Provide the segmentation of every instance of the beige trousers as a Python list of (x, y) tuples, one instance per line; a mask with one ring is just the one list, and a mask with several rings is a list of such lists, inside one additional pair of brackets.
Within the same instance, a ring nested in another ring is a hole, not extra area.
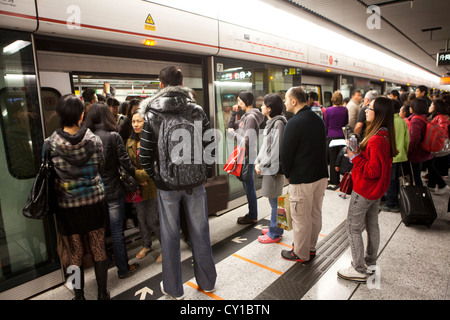
[(306, 261), (310, 259), (310, 251), (315, 251), (319, 233), (322, 227), (322, 205), (325, 191), (328, 181), (327, 177), (312, 183), (298, 184), (289, 184), (290, 205), (292, 220), (294, 235), (294, 253), (301, 259)]

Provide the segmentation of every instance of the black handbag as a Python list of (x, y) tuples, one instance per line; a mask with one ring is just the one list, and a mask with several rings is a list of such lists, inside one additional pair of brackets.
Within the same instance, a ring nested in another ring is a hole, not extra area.
[(45, 151), (44, 156), (44, 160), (40, 167), (39, 171), (32, 186), (32, 188), (24, 208), (22, 212), (25, 217), (33, 219), (43, 219), (56, 212), (57, 206), (57, 200), (55, 190), (55, 183), (56, 173), (50, 155), (50, 145), (48, 144), (43, 146)]
[(139, 187), (139, 185), (133, 176), (131, 175), (119, 164), (118, 168), (120, 179), (127, 193), (132, 193), (136, 191)]
[(116, 151), (117, 149), (117, 144), (114, 149), (114, 153), (117, 160), (118, 160), (117, 165), (118, 169), (119, 177), (123, 186), (126, 191), (126, 193), (133, 193), (137, 191), (139, 187), (139, 185), (133, 176), (128, 173), (120, 164), (120, 161), (118, 155)]

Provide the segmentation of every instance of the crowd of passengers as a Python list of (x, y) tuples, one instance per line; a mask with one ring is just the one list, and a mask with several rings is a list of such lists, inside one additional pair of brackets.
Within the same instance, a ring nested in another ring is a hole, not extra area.
[[(254, 174), (262, 175), (262, 196), (268, 198), (271, 209), (271, 224), (258, 238), (259, 243), (268, 244), (280, 241), (285, 231), (277, 225), (278, 200), (287, 180), (294, 239), (291, 250), (281, 250), (281, 258), (305, 264), (315, 258), (317, 239), (322, 226), (322, 204), (326, 189), (338, 190), (342, 174), (352, 171), (353, 186), (347, 220), (347, 227), (352, 253), (351, 266), (337, 272), (342, 279), (365, 282), (370, 267), (376, 265), (379, 243), (378, 210), (398, 212), (399, 178), (403, 171), (413, 176), (417, 185), (426, 182), (429, 189), (437, 194), (446, 193), (449, 188), (444, 180), (448, 174), (448, 154), (426, 152), (421, 145), (428, 122), (440, 124), (448, 136), (450, 94), (428, 94), (427, 87), (419, 86), (414, 93), (391, 91), (387, 97), (372, 89), (363, 96), (360, 90), (353, 91), (350, 98), (344, 99), (340, 91), (333, 92), (330, 107), (321, 106), (316, 92), (307, 93), (300, 87), (291, 87), (283, 97), (275, 93), (266, 94), (260, 109), (254, 107), (253, 91), (245, 90), (240, 92), (229, 116), (226, 134), (244, 143), (247, 154), (255, 154), (248, 167), (251, 173), (242, 183), (248, 200), (248, 214), (236, 219), (239, 224), (257, 224), (258, 211)], [(162, 246), (157, 261), (162, 263), (163, 280), (160, 284), (161, 292), (177, 300), (184, 297), (180, 260), (180, 228), (193, 251), (195, 277), (200, 288), (208, 292), (214, 291), (217, 276), (211, 248), (204, 181), (186, 189), (174, 189), (155, 175), (155, 170), (159, 170), (155, 154), (160, 146), (155, 145), (161, 125), (160, 120), (147, 115), (153, 111), (181, 118), (195, 113), (202, 120), (204, 132), (210, 128), (207, 116), (196, 103), (193, 91), (183, 85), (183, 73), (177, 66), (168, 66), (159, 72), (160, 90), (155, 96), (143, 100), (135, 99), (121, 104), (114, 96), (114, 90), (105, 82), (103, 95), (89, 88), (83, 92), (82, 99), (72, 94), (62, 96), (55, 107), (62, 126), (46, 139), (57, 174), (58, 230), (68, 257), (66, 265), (79, 266), (81, 279), (74, 288), (75, 299), (84, 300), (84, 254), (92, 253), (99, 299), (110, 299), (107, 287), (107, 274), (112, 262), (105, 249), (105, 231), (110, 232), (114, 262), (120, 279), (127, 278), (140, 268), (138, 263), (129, 263), (123, 230), (138, 225), (142, 241), (142, 248), (135, 257), (142, 260), (151, 250), (153, 235)], [(139, 193), (127, 193), (120, 179), (119, 167), (131, 174), (139, 184)], [(249, 142), (249, 131), (257, 132), (265, 119), (263, 142), (259, 149)], [(346, 131), (354, 133), (358, 136), (358, 148), (355, 152), (347, 148)], [(365, 249), (361, 233), (367, 229), (369, 243)]]

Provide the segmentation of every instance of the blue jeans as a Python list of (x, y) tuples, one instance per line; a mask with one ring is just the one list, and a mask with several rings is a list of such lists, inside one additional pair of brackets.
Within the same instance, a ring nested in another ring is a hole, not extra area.
[(112, 248), (113, 250), (115, 263), (118, 269), (119, 276), (123, 276), (127, 273), (129, 269), (128, 262), (128, 257), (126, 248), (125, 244), (124, 231), (125, 207), (125, 201), (124, 196), (116, 200), (106, 202), (107, 207), (109, 212), (109, 216), (111, 233)]
[(248, 164), (248, 169), (251, 173), (249, 179), (245, 181), (243, 181), (243, 186), (246, 193), (247, 198), (248, 202), (249, 212), (248, 214), (250, 219), (254, 220), (258, 220), (257, 201), (256, 192), (254, 182), (254, 164)]
[(284, 231), (284, 229), (277, 227), (278, 198), (279, 197), (274, 197), (276, 198), (269, 198), (269, 202), (272, 209), (271, 214), (271, 221), (269, 230), (267, 234), (270, 238), (275, 239), (280, 238)]
[(211, 247), (206, 195), (206, 191), (203, 185), (192, 189), (192, 193), (187, 190), (170, 191), (158, 190), (158, 205), (160, 217), (162, 256), (162, 275), (164, 291), (170, 295), (178, 297), (184, 294), (181, 270), (180, 235), (180, 203), (182, 202), (185, 211), (188, 229), (192, 245), (194, 265), (194, 272), (197, 283), (202, 289), (211, 290), (214, 288), (217, 275)]

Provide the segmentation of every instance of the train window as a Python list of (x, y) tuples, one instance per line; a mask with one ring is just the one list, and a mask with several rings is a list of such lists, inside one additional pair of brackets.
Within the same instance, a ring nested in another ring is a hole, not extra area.
[(20, 179), (27, 179), (35, 176), (39, 167), (41, 160), (40, 154), (43, 140), (36, 81), (34, 70), (34, 63), (30, 39), (18, 39), (11, 36), (1, 37), (0, 45), (2, 49), (0, 61), (0, 103), (1, 107), (0, 122), (5, 154), (9, 172), (14, 177)]
[[(219, 57), (215, 59), (215, 80), (216, 106), (216, 129), (221, 131), (223, 138), (228, 127), (228, 122), (232, 109), (233, 105), (237, 104), (237, 99), (238, 93), (242, 90), (252, 90), (255, 97), (255, 101), (253, 107), (259, 108), (262, 106), (263, 98), (267, 93), (276, 93), (280, 95), (283, 100), (288, 89), (292, 87), (301, 85), (302, 69), (288, 66), (287, 67), (272, 65), (251, 61), (246, 61)], [(231, 199), (244, 195), (241, 182), (233, 176), (229, 178), (230, 192)], [(224, 163), (227, 157), (230, 153), (229, 146), (224, 142), (222, 153), (224, 159), (219, 159), (219, 163)], [(261, 184), (260, 176), (256, 176), (255, 184), (258, 189)], [(220, 165), (219, 167), (219, 174), (225, 174)], [(263, 122), (260, 128), (264, 128), (265, 122)], [(260, 143), (262, 138), (260, 134)]]

